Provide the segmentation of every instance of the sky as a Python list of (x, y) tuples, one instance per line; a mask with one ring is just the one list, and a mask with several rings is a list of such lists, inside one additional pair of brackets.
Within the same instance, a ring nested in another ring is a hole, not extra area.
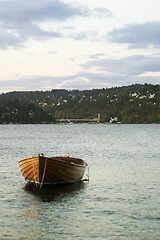
[(106, 88), (136, 84), (160, 84), (160, 0), (51, 0), (0, 0), (0, 93), (4, 93), (14, 91), (43, 91), (55, 89), (77, 89), (81, 90), (85, 89)]

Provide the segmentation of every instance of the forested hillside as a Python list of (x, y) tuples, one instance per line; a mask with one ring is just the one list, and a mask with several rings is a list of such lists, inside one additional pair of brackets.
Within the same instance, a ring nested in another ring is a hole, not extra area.
[(96, 118), (99, 112), (101, 117), (99, 122), (116, 123), (160, 123), (160, 85), (153, 85), (147, 84), (141, 85), (137, 84), (135, 85), (112, 88), (108, 88), (88, 90), (78, 91), (80, 90), (67, 90), (59, 89), (61, 90), (42, 91), (20, 92), (12, 92), (0, 95), (0, 123), (54, 123), (56, 119), (75, 119)]

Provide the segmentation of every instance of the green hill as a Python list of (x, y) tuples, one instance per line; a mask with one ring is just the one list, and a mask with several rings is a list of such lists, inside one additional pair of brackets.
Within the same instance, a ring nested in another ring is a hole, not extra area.
[(101, 117), (101, 122), (106, 122), (115, 123), (119, 122), (124, 123), (160, 123), (160, 85), (155, 85), (147, 84), (141, 85), (137, 84), (135, 85), (112, 88), (108, 88), (87, 90), (80, 91), (78, 90), (66, 90), (62, 89), (58, 90), (44, 91), (18, 92), (12, 92), (0, 95), (0, 123), (54, 123), (56, 119), (76, 119), (95, 118), (99, 112)]

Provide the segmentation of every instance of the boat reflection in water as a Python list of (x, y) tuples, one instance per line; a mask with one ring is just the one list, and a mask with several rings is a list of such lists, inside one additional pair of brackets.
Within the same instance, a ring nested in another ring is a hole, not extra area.
[[(68, 184), (49, 186), (38, 187), (34, 184), (30, 183), (26, 183), (23, 187), (25, 199), (25, 203), (26, 207), (23, 209), (21, 214), (25, 221), (30, 227), (34, 224), (34, 230), (26, 232), (23, 232), (22, 239), (46, 239), (46, 235), (43, 234), (49, 234), (48, 230), (51, 226), (53, 230), (55, 226), (58, 230), (57, 226), (61, 228), (62, 226), (66, 225), (67, 212), (68, 213), (72, 214), (72, 210), (77, 212), (77, 202), (81, 202), (83, 198), (85, 189), (88, 185), (88, 182), (79, 181), (79, 182)], [(47, 239), (53, 239), (51, 235), (47, 235)], [(46, 231), (43, 230), (46, 229)]]
[(68, 196), (73, 197), (78, 194), (80, 190), (84, 189), (87, 185), (87, 182), (81, 181), (78, 182), (70, 184), (56, 185), (50, 185), (42, 188), (38, 187), (34, 184), (30, 183), (26, 183), (26, 184), (23, 188), (25, 191), (34, 195), (39, 198), (42, 202), (48, 202), (55, 201)]

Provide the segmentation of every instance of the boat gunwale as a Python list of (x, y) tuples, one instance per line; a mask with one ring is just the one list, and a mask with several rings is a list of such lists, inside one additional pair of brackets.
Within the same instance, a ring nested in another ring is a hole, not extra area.
[[(61, 162), (69, 165), (73, 165), (79, 167), (86, 167), (87, 165), (87, 163), (82, 159), (79, 160), (83, 161), (83, 163), (82, 164), (78, 164), (74, 162), (71, 161), (71, 162), (66, 161), (61, 159), (61, 157), (47, 157), (43, 157), (49, 159), (53, 161), (53, 160), (57, 162)], [(68, 159), (71, 157), (62, 157), (63, 158), (68, 158)], [(78, 159), (80, 158), (70, 158), (73, 159)], [(60, 159), (55, 159), (58, 158)]]
[[(20, 164), (21, 162), (21, 165), (23, 161), (30, 160), (35, 158), (38, 157), (38, 160), (43, 159), (45, 160), (46, 158), (52, 161), (60, 162), (70, 165), (72, 165), (80, 167), (86, 167), (87, 165), (87, 164), (84, 160), (79, 158), (65, 157), (57, 157), (59, 156), (53, 157), (38, 156), (34, 156), (32, 157), (20, 160), (19, 163)], [(82, 164), (78, 164), (74, 162), (74, 159), (78, 159), (82, 161)], [(65, 159), (69, 158), (67, 159), (73, 159), (73, 161), (69, 161), (71, 162), (63, 160), (63, 158)]]
[[(74, 165), (80, 167), (86, 167), (87, 165), (87, 164), (83, 159), (71, 157), (57, 157), (59, 156), (53, 157), (38, 156), (34, 156), (32, 157), (20, 160), (19, 163), (20, 165), (24, 161), (33, 159), (37, 157), (39, 158), (36, 160), (44, 159), (44, 161), (47, 157), (47, 161), (49, 158), (52, 162), (53, 160), (57, 162), (61, 162), (69, 165)], [(78, 164), (74, 162), (74, 159), (78, 159), (82, 161), (82, 164)], [(73, 159), (73, 161), (69, 161), (71, 162), (63, 160), (63, 158), (65, 159), (69, 158), (67, 159)]]

